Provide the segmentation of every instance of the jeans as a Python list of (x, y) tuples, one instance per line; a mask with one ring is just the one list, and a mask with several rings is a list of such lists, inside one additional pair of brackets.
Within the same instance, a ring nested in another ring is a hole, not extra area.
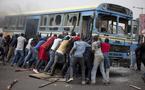
[(76, 57), (72, 56), (70, 62), (70, 69), (69, 67), (70, 71), (70, 78), (73, 78), (74, 69), (76, 69), (75, 65), (78, 63), (80, 63), (81, 67), (82, 77), (82, 81), (85, 81), (85, 67), (84, 58), (82, 57)]
[(46, 72), (49, 70), (54, 62), (55, 55), (55, 51), (53, 50), (51, 50), (49, 51), (50, 59), (44, 70)]
[(67, 72), (70, 65), (70, 59), (69, 54), (65, 54), (65, 60), (62, 68), (61, 71), (62, 76), (67, 76), (65, 75), (69, 73)]
[(109, 53), (103, 53), (104, 57), (104, 62), (105, 70), (108, 68), (110, 68), (110, 64)]
[(51, 75), (53, 75), (55, 71), (56, 68), (56, 64), (61, 61), (62, 62), (66, 61), (65, 60), (65, 59), (64, 55), (61, 54), (57, 52), (56, 51), (55, 56), (54, 62), (51, 68)]
[(39, 71), (41, 68), (42, 70), (42, 66), (45, 64), (46, 66), (47, 61), (43, 60), (38, 60), (36, 64), (36, 67), (35, 68)]
[[(96, 75), (98, 67), (99, 66), (100, 67), (100, 71), (103, 77), (104, 81), (108, 82), (107, 81), (107, 77), (105, 73), (104, 66), (104, 59), (103, 61), (104, 58), (102, 56), (98, 55), (99, 56), (95, 55), (94, 61), (93, 65), (94, 63), (91, 73), (91, 82), (96, 83)], [(103, 60), (98, 60), (101, 59)]]
[(105, 66), (104, 64), (105, 68), (105, 71), (107, 79), (107, 82), (109, 82), (110, 77), (109, 79), (110, 68), (110, 64), (109, 53), (103, 53), (104, 57), (104, 62)]
[(62, 74), (65, 75), (66, 80), (68, 80), (70, 77), (70, 61), (71, 59), (69, 54), (66, 54), (66, 64), (64, 66), (64, 70), (63, 68)]
[(89, 80), (91, 80), (91, 72), (93, 64), (93, 57), (92, 48), (91, 47), (87, 47), (84, 54), (84, 57), (86, 69), (86, 78)]
[(106, 70), (106, 74), (107, 82), (111, 81), (110, 80), (110, 75), (109, 77), (110, 69), (108, 67)]
[(32, 55), (28, 63), (29, 63), (29, 67), (31, 67), (33, 64), (35, 67), (38, 60), (38, 50), (37, 49), (33, 47), (31, 50)]
[(23, 58), (24, 54), (23, 50), (15, 50), (15, 54), (14, 58), (12, 62), (12, 66), (14, 64), (18, 64), (19, 65), (23, 62)]
[(27, 56), (28, 52), (29, 54), (29, 49), (25, 48), (24, 55), (25, 56)]
[(26, 64), (26, 62), (30, 60), (32, 56), (32, 51), (30, 49), (29, 51), (25, 58), (24, 57), (23, 68)]

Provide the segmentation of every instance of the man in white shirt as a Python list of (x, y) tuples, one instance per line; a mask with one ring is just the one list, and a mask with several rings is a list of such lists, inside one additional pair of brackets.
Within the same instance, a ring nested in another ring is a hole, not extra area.
[(61, 37), (62, 39), (62, 35), (59, 35), (57, 39), (55, 39), (52, 46), (51, 47), (50, 52), (49, 50), (49, 55), (50, 59), (44, 70), (46, 73), (49, 69), (50, 70), (51, 67), (54, 61), (55, 53), (57, 49), (62, 41)]
[(21, 34), (17, 39), (17, 45), (15, 50), (15, 54), (14, 58), (12, 62), (12, 67), (14, 64), (18, 64), (19, 66), (19, 62), (20, 64), (23, 59), (24, 53), (23, 48), (24, 50), (24, 45), (26, 41), (26, 38), (25, 38), (23, 33), (21, 33)]
[(23, 64), (22, 68), (23, 67), (24, 67), (27, 61), (31, 58), (32, 54), (30, 49), (32, 48), (31, 43), (33, 39), (34, 38), (30, 38), (28, 41), (28, 45), (27, 43), (25, 50), (25, 54), (24, 57), (25, 57), (22, 62), (21, 64)]
[(100, 71), (102, 75), (104, 84), (107, 84), (107, 77), (105, 73), (104, 64), (104, 58), (103, 54), (101, 50), (101, 43), (99, 39), (99, 36), (94, 36), (94, 42), (92, 44), (92, 50), (94, 53), (94, 58), (93, 67), (91, 73), (91, 84), (95, 84), (96, 82), (96, 76), (98, 67), (100, 67)]

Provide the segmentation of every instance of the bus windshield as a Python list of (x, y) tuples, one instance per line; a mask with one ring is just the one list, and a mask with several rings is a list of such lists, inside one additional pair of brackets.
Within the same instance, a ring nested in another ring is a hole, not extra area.
[(103, 14), (98, 14), (98, 17), (96, 17), (96, 28), (99, 33), (113, 34), (124, 35), (128, 35), (126, 34), (131, 33), (127, 30), (128, 26), (128, 19), (120, 18), (119, 17), (118, 21), (116, 16), (107, 15)]

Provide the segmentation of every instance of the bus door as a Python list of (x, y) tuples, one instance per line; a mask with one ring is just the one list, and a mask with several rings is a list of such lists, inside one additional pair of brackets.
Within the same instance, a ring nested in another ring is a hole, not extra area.
[(30, 38), (35, 36), (37, 33), (38, 26), (39, 20), (38, 18), (28, 18), (26, 23), (26, 27), (25, 32), (26, 38)]
[(91, 39), (92, 34), (93, 24), (94, 18), (93, 20), (94, 15), (94, 12), (83, 12), (82, 15), (82, 25), (81, 34), (81, 38), (85, 39), (86, 41)]

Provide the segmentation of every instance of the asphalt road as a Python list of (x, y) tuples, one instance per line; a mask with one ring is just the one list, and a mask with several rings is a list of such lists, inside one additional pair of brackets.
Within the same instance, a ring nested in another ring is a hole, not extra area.
[(64, 82), (57, 82), (50, 85), (46, 86), (42, 88), (37, 88), (42, 84), (47, 83), (47, 81), (37, 79), (29, 77), (28, 75), (34, 73), (31, 71), (15, 72), (15, 70), (16, 68), (9, 66), (11, 65), (7, 65), (3, 66), (1, 63), (0, 65), (0, 90), (6, 90), (6, 88), (13, 80), (17, 79), (18, 81), (12, 88), (12, 90), (138, 90), (130, 86), (130, 85), (134, 85), (140, 88), (142, 89), (140, 90), (145, 90), (145, 84), (141, 78), (141, 77), (144, 71), (145, 73), (145, 67), (144, 69), (143, 67), (141, 72), (133, 70), (128, 69), (130, 68), (116, 67), (111, 67), (110, 78), (111, 76), (111, 84), (107, 86), (105, 86), (102, 82), (102, 77), (100, 76), (97, 77), (97, 83), (94, 85), (81, 85), (79, 81), (78, 82), (74, 82), (70, 84), (68, 84)]

